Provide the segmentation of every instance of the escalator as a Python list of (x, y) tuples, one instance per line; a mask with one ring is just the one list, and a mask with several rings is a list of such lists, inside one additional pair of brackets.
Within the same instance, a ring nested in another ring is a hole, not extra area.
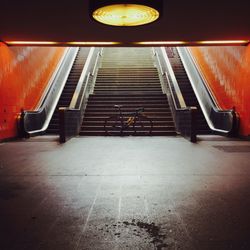
[(185, 101), (186, 105), (190, 107), (197, 107), (196, 120), (196, 124), (197, 134), (199, 135), (211, 134), (212, 132), (207, 123), (203, 113), (200, 106), (190, 82), (180, 57), (176, 48), (172, 47), (169, 47), (165, 49), (174, 73), (181, 92)]
[(52, 117), (49, 125), (46, 131), (47, 134), (58, 134), (59, 132), (59, 107), (67, 107), (69, 106), (75, 90), (80, 77), (88, 55), (90, 48), (80, 48), (77, 54), (71, 70), (69, 76), (65, 85), (62, 93), (58, 102), (54, 113)]

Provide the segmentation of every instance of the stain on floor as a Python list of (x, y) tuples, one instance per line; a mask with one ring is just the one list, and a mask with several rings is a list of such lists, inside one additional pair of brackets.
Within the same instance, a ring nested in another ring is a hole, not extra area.
[(133, 219), (130, 221), (118, 221), (117, 223), (109, 224), (105, 224), (104, 226), (99, 228), (98, 230), (104, 234), (111, 234), (118, 238), (135, 238), (137, 237), (144, 241), (145, 244), (152, 245), (152, 248), (159, 250), (167, 248), (167, 244), (163, 242), (167, 239), (165, 234), (161, 232), (161, 227), (153, 222), (149, 223), (150, 222), (146, 222), (139, 220)]

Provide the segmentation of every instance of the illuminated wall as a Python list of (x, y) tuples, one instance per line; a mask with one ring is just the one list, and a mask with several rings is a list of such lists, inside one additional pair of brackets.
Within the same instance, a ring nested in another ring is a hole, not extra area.
[(250, 46), (245, 47), (195, 47), (191, 48), (192, 53), (196, 59), (200, 66), (199, 66), (207, 80), (221, 108), (226, 109), (230, 109), (234, 106), (240, 117), (240, 134), (246, 136), (250, 136)]
[(17, 134), (17, 130), (16, 119), (18, 114), (22, 108), (26, 110), (34, 110), (36, 107), (42, 95), (53, 72), (64, 52), (65, 48), (45, 47), (8, 47), (0, 43), (0, 139), (15, 137)]

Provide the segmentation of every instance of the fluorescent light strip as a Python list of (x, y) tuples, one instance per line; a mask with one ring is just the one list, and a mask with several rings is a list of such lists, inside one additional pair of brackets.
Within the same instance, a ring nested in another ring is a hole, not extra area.
[(187, 42), (181, 41), (149, 41), (145, 42), (135, 42), (132, 44), (143, 45), (177, 45), (188, 44)]
[(118, 45), (123, 43), (120, 42), (67, 42), (64, 44), (71, 45)]
[(248, 40), (226, 40), (222, 41), (188, 41), (187, 42), (183, 41), (154, 41), (132, 42), (125, 43), (121, 42), (102, 42), (104, 41), (97, 42), (93, 41), (89, 42), (88, 41), (84, 42), (80, 42), (75, 41), (69, 42), (65, 42), (43, 41), (4, 41), (5, 44), (10, 45), (15, 45), (24, 46), (31, 45), (29, 46), (36, 45), (41, 45), (39, 46), (48, 45), (63, 45), (68, 46), (66, 45), (79, 46), (106, 46), (130, 44), (133, 45), (147, 45), (151, 46), (156, 45), (170, 45), (168, 46), (175, 45), (187, 45), (185, 46), (191, 45), (195, 46), (196, 45), (231, 45), (246, 45), (250, 43), (250, 41)]
[(58, 42), (46, 41), (6, 41), (5, 43), (8, 45), (55, 45), (59, 44)]
[(249, 43), (249, 40), (227, 40), (223, 41), (199, 41), (195, 43), (202, 44), (245, 44)]
[(206, 45), (225, 45), (232, 44), (239, 45), (245, 45), (249, 44), (250, 41), (248, 40), (226, 40), (222, 41), (223, 40), (219, 41), (181, 41), (154, 41), (140, 42), (136, 42), (132, 44), (141, 45), (187, 45), (185, 46), (192, 45), (201, 45), (199, 44)]
[(43, 41), (6, 41), (5, 43), (8, 45), (70, 45), (80, 46), (82, 45), (89, 46), (104, 45), (102, 46), (109, 45), (118, 45), (123, 43), (117, 42), (74, 42), (61, 42)]

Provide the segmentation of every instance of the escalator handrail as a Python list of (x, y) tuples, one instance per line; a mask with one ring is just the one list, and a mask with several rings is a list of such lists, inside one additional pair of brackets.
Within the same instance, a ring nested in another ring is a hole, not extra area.
[[(154, 50), (158, 63), (162, 77), (166, 76), (165, 77), (166, 79), (168, 84), (168, 88), (172, 97), (173, 102), (175, 107), (175, 110), (182, 109), (186, 109), (188, 108), (186, 105), (185, 101), (181, 92), (176, 78), (170, 62), (165, 50), (164, 47), (161, 47), (160, 50), (163, 60), (160, 60), (158, 52)], [(166, 87), (164, 84), (163, 86), (164, 90)], [(163, 70), (163, 63), (165, 63), (164, 68)]]
[(69, 107), (67, 108), (62, 107), (59, 111), (59, 122), (60, 120), (59, 126), (60, 142), (65, 142), (71, 138), (79, 134), (87, 103), (89, 95), (93, 93), (94, 83), (95, 83), (96, 73), (98, 69), (98, 64), (100, 59), (102, 48), (94, 47), (90, 51), (83, 70), (79, 80), (74, 94)]
[(197, 142), (197, 132), (195, 124), (196, 120), (197, 107), (190, 107), (186, 106), (182, 92), (181, 92), (171, 64), (164, 47), (154, 49), (154, 54), (157, 59), (157, 65), (160, 70), (160, 80), (162, 87), (163, 91), (166, 95), (168, 99), (169, 105), (172, 111), (173, 118), (177, 132), (192, 142)]
[[(94, 76), (94, 73), (93, 73), (96, 69), (97, 63), (100, 57), (95, 55), (99, 54), (99, 50), (97, 48), (93, 47), (92, 47), (90, 51), (87, 59), (80, 77), (78, 82), (70, 104), (69, 107), (69, 109), (81, 109), (82, 104), (84, 97), (88, 91), (89, 86), (89, 82), (90, 76)], [(95, 60), (93, 65), (93, 59)]]
[[(196, 61), (190, 52), (188, 48), (182, 47), (178, 47), (177, 49), (189, 79), (194, 91), (203, 113), (208, 124), (211, 130), (224, 134), (230, 134), (236, 127), (235, 123), (238, 123), (234, 109), (228, 110), (221, 110), (217, 103), (216, 99), (211, 91), (205, 78), (201, 73), (199, 69), (198, 65)], [(226, 121), (224, 127), (222, 123), (219, 125), (223, 127), (218, 128), (215, 116), (219, 118), (217, 119)]]
[(21, 127), (23, 128), (25, 136), (32, 136), (42, 134), (46, 131), (55, 109), (62, 92), (67, 80), (75, 59), (79, 48), (77, 47), (67, 48), (56, 69), (49, 82), (49, 86), (46, 90), (46, 92), (43, 96), (42, 101), (40, 101), (40, 106), (34, 111), (24, 111), (22, 117), (22, 123)]
[[(70, 103), (69, 108), (72, 109), (76, 109), (80, 107), (77, 107), (77, 101), (79, 98), (79, 97), (81, 94), (82, 87), (84, 83), (85, 83), (84, 89), (85, 88), (87, 84), (86, 83), (88, 81), (86, 81), (88, 73), (91, 60), (93, 55), (94, 49), (94, 47), (91, 47), (86, 61), (80, 77), (78, 81), (77, 85)], [(84, 93), (84, 90), (83, 91)]]

